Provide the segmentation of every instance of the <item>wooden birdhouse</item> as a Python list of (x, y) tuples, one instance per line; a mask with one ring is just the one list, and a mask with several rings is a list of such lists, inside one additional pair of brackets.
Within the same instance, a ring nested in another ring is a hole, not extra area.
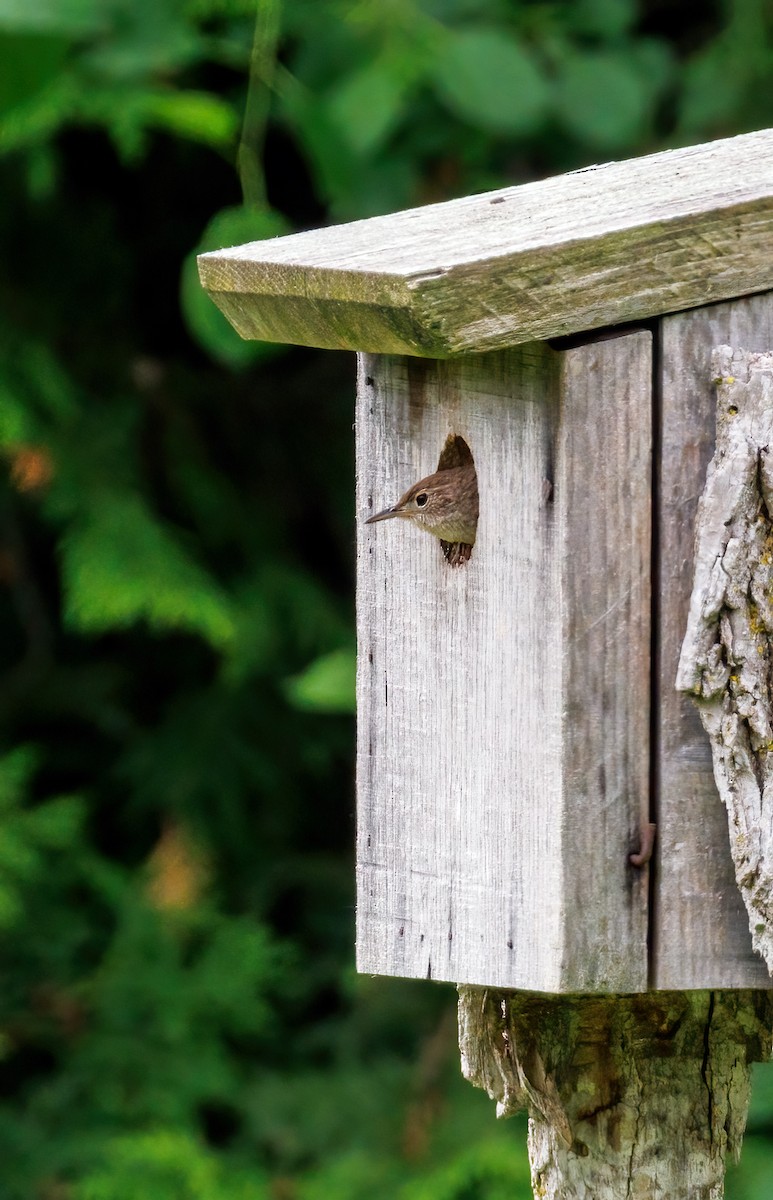
[[(768, 808), (767, 669), (749, 675), (747, 659), (768, 668), (769, 654), (766, 553), (773, 557), (767, 486), (766, 396), (773, 403), (773, 227), (773, 131), (765, 131), (382, 217), (206, 254), (199, 259), (203, 286), (244, 337), (359, 351), (357, 414), (358, 736), (357, 962), (363, 972), (452, 981), (461, 985), (464, 1069), (498, 1098), (502, 1112), (526, 1102), (539, 1131), (531, 1157), (545, 1195), (586, 1194), (559, 1189), (590, 1171), (589, 1195), (609, 1196), (597, 1173), (600, 1144), (650, 1196), (715, 1195), (717, 1164), (740, 1137), (730, 1068), (769, 1054), (772, 1010), (766, 927)], [(448, 560), (454, 537), (422, 531), (417, 491), (406, 519), (365, 524), (426, 477), (473, 463), (478, 499), (474, 543), (457, 562)], [(635, 1085), (640, 1110), (683, 1092), (706, 1118), (684, 1179), (656, 1139), (609, 1115)], [(703, 499), (695, 559), (697, 509), (715, 448), (718, 404), (723, 432), (712, 471), (734, 477), (727, 455), (744, 458), (743, 515), (731, 486)], [(583, 1082), (578, 1047), (598, 1041), (611, 1065)], [(708, 1027), (718, 1039), (714, 1083), (705, 1084)], [(589, 1087), (607, 1124), (587, 1115)], [(736, 562), (735, 590), (721, 587)], [(742, 817), (732, 807), (739, 789), (745, 797)]]

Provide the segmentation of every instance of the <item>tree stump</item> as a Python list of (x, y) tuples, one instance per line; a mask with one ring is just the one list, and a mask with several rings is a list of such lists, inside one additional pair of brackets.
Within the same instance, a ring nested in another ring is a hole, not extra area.
[(542, 1200), (721, 1200), (727, 1154), (739, 1156), (750, 1096), (750, 1065), (770, 1058), (773, 998), (770, 991), (664, 992), (632, 996), (553, 997), (462, 986), (459, 1005), (460, 1047), (464, 1077), (496, 1099), (499, 1116), (529, 1109), (528, 1145), (534, 1194)]

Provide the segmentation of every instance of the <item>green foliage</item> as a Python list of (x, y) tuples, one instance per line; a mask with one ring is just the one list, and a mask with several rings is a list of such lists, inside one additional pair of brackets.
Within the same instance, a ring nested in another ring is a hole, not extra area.
[(299, 707), (313, 711), (336, 712), (355, 712), (355, 655), (353, 651), (337, 650), (322, 656), (309, 665), (304, 672), (286, 683), (286, 693), (291, 702)]
[(507, 29), (493, 27), (465, 27), (457, 31), (450, 31), (440, 46), (433, 75), (438, 95), (459, 116), (476, 127), (497, 134), (523, 135), (532, 133), (541, 128), (550, 104), (550, 86), (538, 62)]
[[(3, 240), (0, 348), (0, 1124), (3, 1200), (360, 1200), (494, 1200), (529, 1196), (523, 1122), (495, 1126), (490, 1102), (459, 1078), (451, 990), (353, 976), (351, 835), (353, 734), (351, 364), (347, 359), (241, 341), (198, 287), (196, 252), (471, 192), (589, 163), (770, 124), (773, 33), (765, 0), (732, 0), (701, 10), (620, 0), (287, 0), (0, 0), (0, 234)], [(753, 1135), (727, 1196), (761, 1197), (773, 1098), (760, 1088)]]
[(652, 111), (659, 94), (669, 81), (669, 56), (658, 43), (650, 43), (651, 55), (646, 54), (647, 46), (645, 42), (637, 55), (620, 53), (614, 50), (601, 50), (592, 54), (573, 55), (565, 60), (557, 95), (557, 114), (563, 127), (574, 136), (581, 132), (585, 139), (607, 152), (616, 151), (645, 136), (652, 120)]
[(524, 1159), (513, 1155), (509, 1148), (497, 1142), (482, 1142), (478, 1147), (460, 1154), (453, 1162), (438, 1169), (428, 1178), (411, 1183), (404, 1190), (401, 1200), (530, 1200), (532, 1192), (528, 1165)]
[(229, 207), (218, 212), (208, 223), (197, 245), (186, 257), (182, 268), (180, 297), (182, 311), (191, 333), (215, 360), (233, 368), (246, 366), (262, 358), (275, 354), (279, 348), (273, 344), (242, 339), (202, 289), (198, 276), (197, 255), (204, 252), (281, 235), (290, 231), (288, 224), (279, 214), (271, 210), (257, 211), (243, 207)]
[(54, 798), (34, 808), (25, 808), (24, 803), (26, 789), (39, 757), (31, 746), (18, 746), (0, 760), (0, 934), (11, 933), (23, 918), (27, 891), (36, 884), (38, 877), (53, 866), (57, 855), (69, 853), (81, 832), (83, 805), (79, 798), (67, 796)]
[(767, 106), (760, 103), (761, 96), (767, 93), (773, 61), (773, 15), (764, 0), (725, 0), (726, 19), (717, 36), (708, 41), (686, 64), (680, 124), (680, 132), (689, 138), (706, 128), (732, 131), (736, 123), (747, 129), (763, 126), (771, 121)]
[(184, 629), (199, 634), (215, 646), (223, 646), (233, 637), (234, 629), (226, 596), (207, 573), (187, 554), (178, 540), (147, 509), (138, 496), (104, 493), (81, 521), (70, 524), (61, 544), (62, 579), (65, 591), (64, 620), (76, 630), (91, 634), (127, 626), (144, 619), (156, 630)]
[(766, 1200), (770, 1190), (771, 1137), (773, 1137), (773, 1063), (759, 1063), (754, 1065), (752, 1073), (752, 1094), (746, 1133), (740, 1164), (730, 1164), (727, 1174), (725, 1194), (728, 1200)]
[(86, 1176), (72, 1191), (73, 1200), (137, 1200), (138, 1196), (151, 1197), (155, 1200), (267, 1200), (269, 1193), (259, 1174), (242, 1169), (233, 1169), (223, 1163), (222, 1157), (208, 1150), (192, 1137), (163, 1128), (157, 1131), (117, 1136), (105, 1146), (104, 1163)]

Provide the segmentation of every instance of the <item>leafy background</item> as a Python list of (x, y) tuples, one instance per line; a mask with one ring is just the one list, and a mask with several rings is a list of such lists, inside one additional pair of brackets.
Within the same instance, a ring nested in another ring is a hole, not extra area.
[[(0, 608), (0, 1198), (8, 1200), (188, 1200), (514, 1200), (529, 1197), (523, 1122), (495, 1123), (491, 1104), (459, 1078), (453, 988), (356, 976), (353, 969), (352, 762), (352, 363), (347, 356), (240, 342), (197, 286), (195, 251), (429, 202), (616, 158), (773, 124), (773, 14), (768, 0), (331, 0), (257, 0), (212, 0), (0, 0)], [(732, 1200), (768, 1197), (773, 1084), (760, 1070), (743, 1163), (729, 1175)]]

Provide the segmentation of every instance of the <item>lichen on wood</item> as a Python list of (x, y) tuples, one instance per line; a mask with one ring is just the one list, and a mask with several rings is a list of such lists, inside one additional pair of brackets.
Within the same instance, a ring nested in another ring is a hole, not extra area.
[(713, 351), (712, 371), (717, 390), (717, 438), (697, 516), (694, 579), (687, 627), (677, 675), (677, 688), (692, 694), (711, 742), (715, 781), (728, 813), (731, 849), (737, 882), (747, 908), (754, 947), (773, 974), (773, 601), (773, 353), (752, 353), (723, 346)]

